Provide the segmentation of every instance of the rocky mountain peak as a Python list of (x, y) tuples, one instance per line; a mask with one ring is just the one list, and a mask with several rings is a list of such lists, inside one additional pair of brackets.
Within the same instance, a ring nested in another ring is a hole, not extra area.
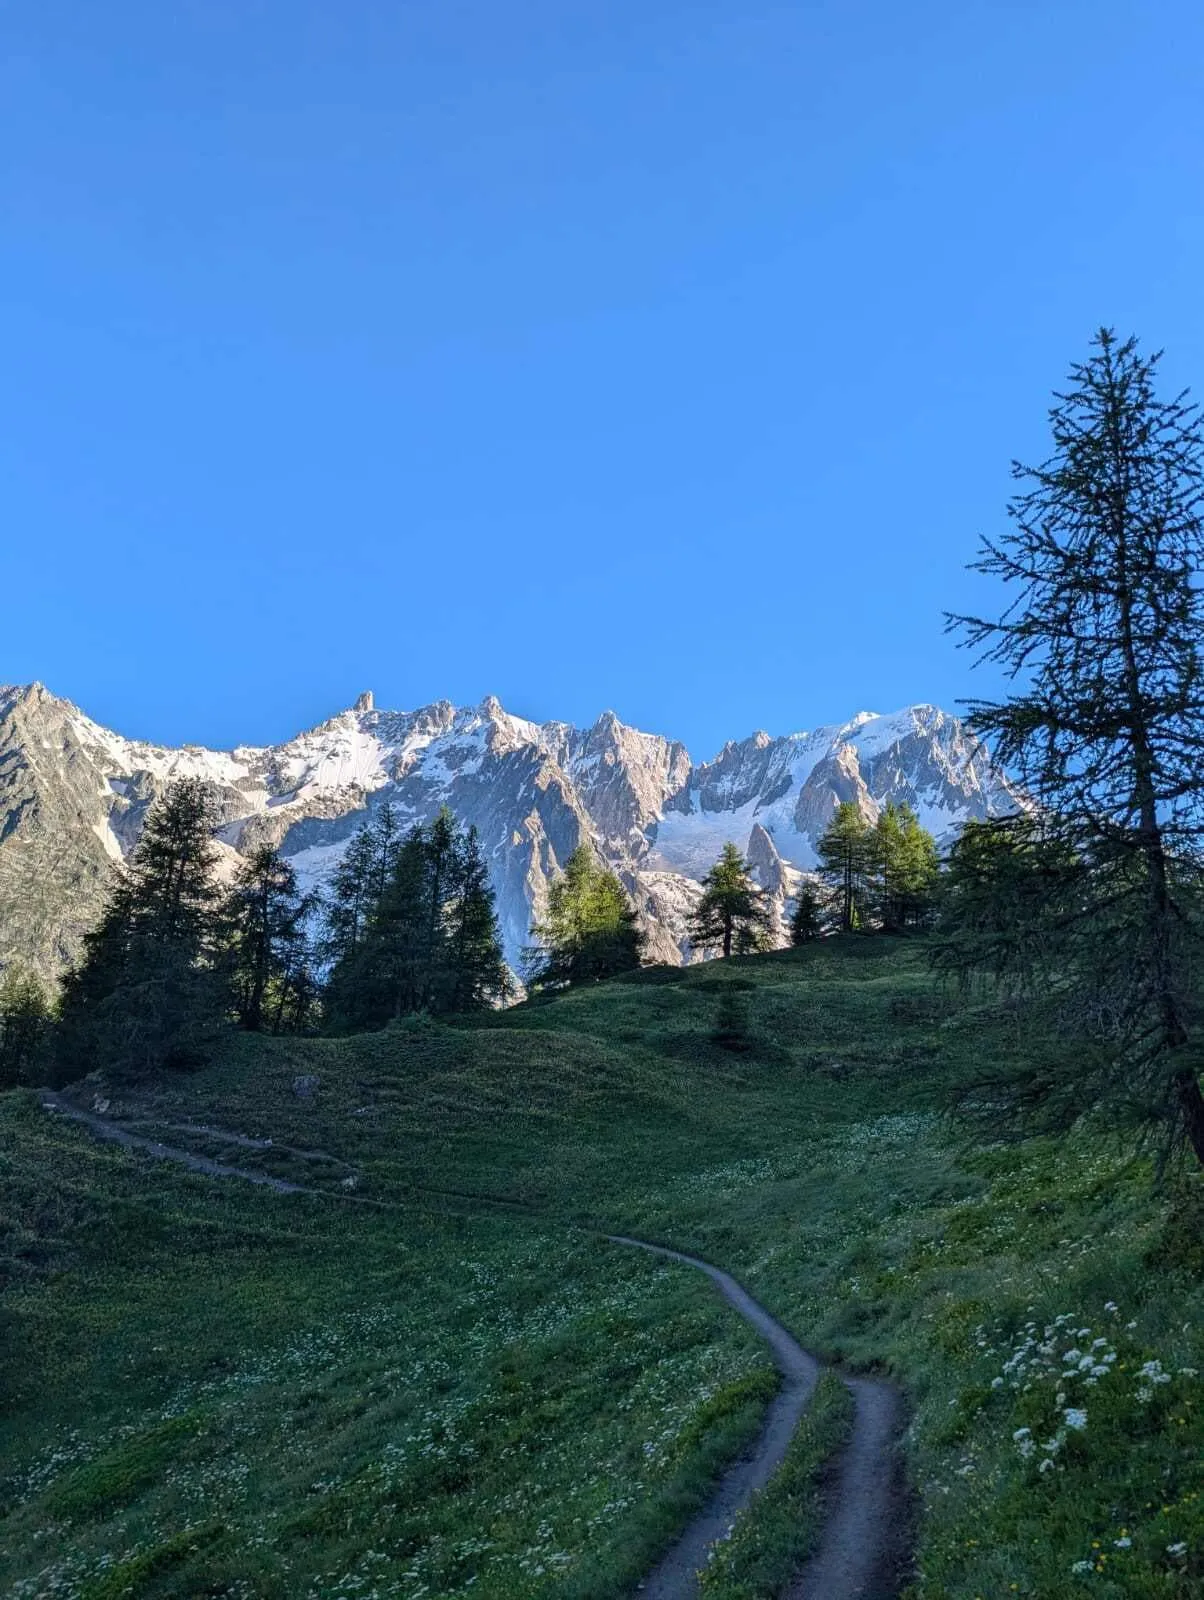
[(936, 835), (947, 839), (964, 820), (1014, 809), (1018, 799), (977, 741), (940, 708), (919, 705), (887, 717), (862, 712), (848, 722), (776, 739), (760, 731), (695, 767), (682, 743), (628, 726), (608, 710), (588, 729), (557, 722), (534, 723), (507, 712), (494, 695), (467, 709), (442, 700), (411, 712), (379, 710), (367, 693), (349, 710), (281, 744), (219, 752), (192, 746), (168, 748), (122, 738), (37, 684), (0, 689), (0, 966), (17, 959), (52, 977), (73, 956), (99, 908), (113, 863), (133, 846), (154, 797), (179, 776), (203, 776), (213, 785), (222, 821), (218, 842), (230, 862), (260, 841), (279, 846), (307, 886), (321, 886), (362, 819), (387, 798), (406, 822), (430, 819), (444, 804), (479, 831), (490, 867), (508, 953), (516, 959), (545, 903), (548, 884), (577, 845), (587, 838), (626, 882), (645, 922), (656, 959), (679, 960), (685, 947), (685, 919), (704, 876), (729, 838), (745, 849), (754, 874), (781, 910), (800, 871), (814, 866), (814, 845), (840, 801), (851, 798), (871, 821), (888, 800), (906, 800)]

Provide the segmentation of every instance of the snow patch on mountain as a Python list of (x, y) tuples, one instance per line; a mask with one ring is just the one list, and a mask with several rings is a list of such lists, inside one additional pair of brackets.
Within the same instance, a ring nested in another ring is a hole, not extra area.
[(153, 797), (176, 778), (200, 777), (213, 783), (222, 820), (218, 838), (227, 875), (243, 852), (264, 841), (280, 847), (308, 890), (324, 886), (360, 822), (387, 799), (406, 823), (431, 819), (443, 804), (478, 832), (492, 875), (508, 957), (516, 961), (546, 903), (547, 887), (579, 843), (587, 840), (623, 878), (643, 919), (655, 959), (678, 960), (688, 954), (686, 919), (700, 892), (699, 882), (729, 839), (752, 856), (782, 916), (803, 872), (815, 867), (815, 844), (841, 800), (853, 800), (871, 822), (888, 801), (908, 801), (939, 840), (948, 841), (965, 821), (1014, 809), (1019, 799), (982, 747), (953, 716), (926, 704), (885, 715), (864, 711), (842, 723), (774, 738), (763, 732), (727, 745), (710, 761), (695, 765), (681, 743), (629, 727), (608, 710), (588, 729), (560, 722), (535, 723), (507, 712), (495, 697), (461, 709), (444, 700), (408, 713), (376, 709), (369, 693), (349, 709), (275, 747), (240, 746), (226, 753), (189, 745), (175, 749), (123, 738), (39, 686), (0, 689), (0, 758), (11, 752), (19, 778), (0, 785), (0, 935), (7, 908), (42, 904), (25, 877), (40, 854), (20, 848), (32, 825), (58, 843), (55, 872), (64, 885), (86, 882), (68, 910), (51, 897), (37, 918), (12, 913), (33, 956), (46, 971), (78, 945), (78, 929), (92, 916), (109, 864), (133, 846)]

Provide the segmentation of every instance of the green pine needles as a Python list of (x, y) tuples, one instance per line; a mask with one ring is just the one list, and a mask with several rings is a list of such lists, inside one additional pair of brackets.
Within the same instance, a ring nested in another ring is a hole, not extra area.
[(463, 829), (445, 807), (430, 824), (417, 824), (402, 835), (388, 805), (353, 841), (333, 882), (328, 911), (328, 949), (333, 957), (325, 992), (328, 1024), (336, 1033), (376, 1029), (407, 1015), (423, 1012), (435, 1015), (483, 1010), (504, 1002), (513, 992), (513, 981), (502, 954), (491, 887), (475, 829)]
[(527, 950), (523, 972), (531, 992), (554, 990), (585, 982), (594, 982), (640, 966), (646, 941), (627, 893), (617, 875), (602, 865), (592, 848), (583, 842), (573, 851), (562, 874), (549, 887), (546, 912), (531, 930), (536, 943)]
[(764, 892), (751, 878), (745, 859), (735, 844), (730, 842), (724, 845), (720, 858), (702, 880), (702, 895), (687, 924), (692, 948), (702, 952), (717, 951), (724, 957), (749, 954), (771, 947), (772, 920)]
[[(1040, 466), (1013, 466), (1023, 489), (1008, 506), (1012, 529), (984, 544), (974, 568), (1005, 584), (1010, 602), (996, 620), (964, 615), (948, 619), (967, 643), (1019, 685), (1006, 699), (972, 703), (972, 725), (991, 740), (1041, 809), (1040, 840), (1014, 820), (995, 825), (1001, 842), (986, 852), (1004, 898), (993, 910), (963, 880), (985, 848), (980, 837), (962, 854), (961, 904), (971, 908), (969, 958), (982, 951), (985, 913), (1002, 920), (1005, 937), (986, 940), (986, 958), (1039, 995), (1054, 991), (1062, 1025), (1073, 1028), (1091, 1047), (1066, 1100), (1081, 1113), (1101, 1103), (1134, 1111), (1204, 1159), (1204, 1102), (1199, 1083), (1200, 1043), (1193, 1033), (1204, 907), (1204, 590), (1204, 421), (1184, 395), (1162, 399), (1154, 388), (1158, 362), (1105, 328), (1049, 412), (1054, 452)], [(1021, 918), (1030, 934), (1009, 944), (1008, 924)]]
[(817, 846), (818, 874), (826, 886), (836, 928), (841, 932), (870, 931), (899, 932), (926, 927), (932, 918), (941, 863), (935, 841), (907, 804), (887, 803), (871, 825), (854, 801), (841, 802)]

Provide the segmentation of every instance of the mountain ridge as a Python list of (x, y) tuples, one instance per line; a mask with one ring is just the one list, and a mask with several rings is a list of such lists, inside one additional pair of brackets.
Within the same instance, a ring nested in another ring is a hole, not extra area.
[(150, 803), (173, 779), (196, 775), (213, 783), (221, 821), (217, 836), (227, 868), (254, 843), (272, 843), (291, 859), (304, 883), (320, 886), (360, 821), (387, 798), (408, 822), (426, 820), (443, 804), (478, 829), (490, 868), (508, 958), (515, 961), (546, 901), (547, 885), (579, 843), (587, 839), (622, 877), (645, 924), (653, 960), (686, 959), (685, 921), (703, 875), (728, 837), (749, 853), (753, 872), (773, 897), (780, 919), (802, 873), (815, 864), (814, 845), (839, 801), (853, 799), (871, 821), (888, 801), (907, 801), (939, 839), (948, 839), (964, 821), (1015, 808), (1018, 794), (958, 718), (926, 703), (885, 715), (868, 712), (808, 731), (727, 741), (714, 758), (695, 765), (682, 742), (630, 727), (607, 709), (587, 729), (553, 719), (540, 724), (507, 712), (495, 695), (467, 708), (443, 699), (409, 712), (376, 708), (371, 692), (324, 721), (276, 745), (238, 745), (227, 751), (127, 739), (38, 684), (0, 686), (0, 965), (17, 961), (51, 977), (72, 959), (101, 902), (110, 865), (130, 851)]

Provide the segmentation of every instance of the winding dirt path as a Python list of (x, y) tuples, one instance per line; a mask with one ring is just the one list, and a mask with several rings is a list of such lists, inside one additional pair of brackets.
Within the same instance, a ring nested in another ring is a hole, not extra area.
[(234, 1177), (283, 1193), (318, 1193), (283, 1179), (222, 1163), (201, 1154), (184, 1150), (133, 1132), (119, 1123), (76, 1106), (54, 1091), (44, 1091), (40, 1097), (43, 1109), (82, 1123), (98, 1138), (132, 1149), (139, 1149), (159, 1159), (171, 1160), (196, 1172), (215, 1177)]
[[(897, 1389), (883, 1380), (849, 1376), (841, 1378), (855, 1400), (852, 1436), (835, 1464), (820, 1546), (781, 1600), (898, 1600), (907, 1552), (907, 1505), (898, 1450), (903, 1408)], [(726, 1471), (707, 1503), (639, 1587), (641, 1600), (698, 1600), (698, 1572), (705, 1566), (710, 1546), (728, 1535), (738, 1513), (765, 1487), (781, 1463), (824, 1367), (728, 1273), (698, 1257), (623, 1235), (602, 1235), (609, 1243), (634, 1248), (695, 1268), (710, 1278), (722, 1296), (766, 1341), (784, 1380), (753, 1446)], [(237, 1178), (278, 1192), (351, 1200), (358, 1197), (314, 1189), (241, 1168), (135, 1133), (117, 1121), (79, 1107), (52, 1090), (41, 1095), (43, 1109), (83, 1124), (98, 1138), (180, 1164), (205, 1176)], [(244, 1147), (263, 1148), (272, 1143), (205, 1127), (204, 1133)]]
[[(855, 1409), (852, 1435), (839, 1460), (819, 1548), (783, 1600), (892, 1600), (899, 1594), (906, 1524), (897, 1441), (902, 1409), (896, 1389), (882, 1380), (847, 1376), (842, 1380), (853, 1395)], [(728, 1273), (697, 1257), (622, 1235), (607, 1235), (611, 1243), (635, 1247), (695, 1268), (709, 1277), (727, 1302), (766, 1340), (784, 1380), (752, 1449), (726, 1472), (710, 1500), (639, 1588), (644, 1600), (694, 1600), (699, 1593), (697, 1573), (705, 1566), (710, 1545), (727, 1536), (737, 1515), (769, 1481), (782, 1460), (813, 1393), (823, 1366)]]

